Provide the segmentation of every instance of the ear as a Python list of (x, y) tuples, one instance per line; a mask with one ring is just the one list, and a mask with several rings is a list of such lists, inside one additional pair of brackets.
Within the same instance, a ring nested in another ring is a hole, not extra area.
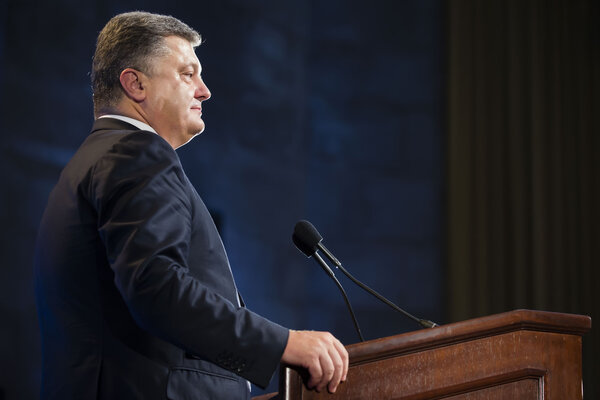
[(120, 82), (123, 89), (128, 97), (137, 102), (140, 102), (144, 100), (146, 96), (145, 88), (143, 82), (145, 77), (143, 73), (134, 69), (130, 68), (126, 68), (121, 72), (120, 77)]

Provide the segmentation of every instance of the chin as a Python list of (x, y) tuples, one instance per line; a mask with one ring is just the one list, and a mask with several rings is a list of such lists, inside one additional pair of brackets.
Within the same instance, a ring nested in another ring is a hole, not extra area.
[(204, 121), (201, 120), (201, 121), (190, 129), (191, 132), (195, 132), (192, 135), (192, 137), (200, 134), (205, 130), (205, 126)]
[(203, 127), (202, 130), (188, 136), (187, 140), (183, 143), (180, 145), (176, 147), (179, 148), (187, 144), (193, 139), (197, 136), (201, 134), (204, 129)]

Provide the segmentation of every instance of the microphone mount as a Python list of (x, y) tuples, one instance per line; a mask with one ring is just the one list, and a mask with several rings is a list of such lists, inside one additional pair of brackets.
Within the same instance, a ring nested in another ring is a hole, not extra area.
[[(292, 238), (299, 250), (309, 257), (313, 255), (330, 276), (339, 284), (332, 271), (318, 254), (318, 250), (321, 250), (329, 260), (353, 282), (367, 292), (392, 308), (397, 311), (416, 322), (424, 328), (433, 328), (439, 325), (432, 321), (416, 317), (402, 309), (369, 287), (358, 280), (353, 276), (343, 267), (341, 263), (322, 243), (323, 238), (316, 229), (309, 221), (301, 220), (296, 224)], [(344, 295), (348, 305), (349, 304), (344, 291)], [(351, 309), (351, 313), (354, 319), (354, 314)]]
[(433, 328), (439, 325), (432, 321), (418, 318), (407, 312), (396, 305), (369, 287), (358, 280), (349, 273), (341, 264), (335, 266), (351, 280), (360, 287), (395, 310), (403, 314), (407, 317), (411, 319), (419, 324), (424, 328)]
[(360, 329), (359, 325), (354, 312), (347, 295), (343, 287), (331, 269), (319, 254), (316, 252), (312, 255), (318, 263), (333, 280), (338, 288), (341, 292), (347, 307), (351, 315), (352, 320), (356, 331), (358, 335), (361, 342), (364, 342), (365, 340)]

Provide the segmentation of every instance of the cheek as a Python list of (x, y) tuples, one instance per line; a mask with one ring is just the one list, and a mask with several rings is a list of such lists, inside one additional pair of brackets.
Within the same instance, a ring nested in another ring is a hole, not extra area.
[(193, 98), (193, 95), (190, 95), (189, 90), (182, 89), (173, 94), (173, 98), (171, 99), (173, 106), (177, 108), (181, 113), (188, 113), (191, 109), (192, 102)]
[(156, 109), (168, 111), (172, 114), (182, 114), (186, 108), (189, 108), (190, 98), (189, 92), (186, 88), (179, 85), (171, 85), (173, 84), (164, 86), (154, 94), (154, 102)]
[(154, 95), (153, 100), (153, 109), (158, 112), (172, 109), (172, 101), (170, 100), (170, 96), (164, 92), (161, 92)]

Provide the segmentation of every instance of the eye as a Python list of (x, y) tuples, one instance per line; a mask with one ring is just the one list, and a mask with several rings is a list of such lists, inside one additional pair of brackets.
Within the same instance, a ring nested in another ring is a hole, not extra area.
[(191, 80), (194, 74), (192, 72), (189, 72), (181, 74), (188, 79)]

